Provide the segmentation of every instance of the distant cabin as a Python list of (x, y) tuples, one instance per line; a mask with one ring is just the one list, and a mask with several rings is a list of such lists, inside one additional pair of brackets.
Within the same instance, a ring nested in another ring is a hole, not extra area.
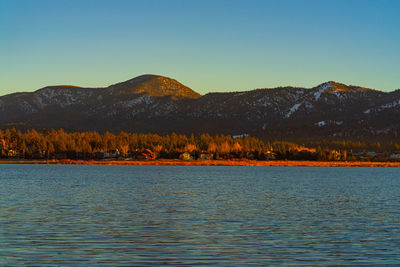
[(275, 160), (277, 155), (275, 152), (271, 151), (268, 150), (265, 154), (266, 159), (269, 160)]
[(117, 150), (107, 150), (109, 151), (96, 152), (95, 154), (95, 158), (98, 159), (108, 159), (117, 158), (119, 155), (119, 151)]
[(400, 153), (394, 153), (390, 155), (390, 158), (393, 159), (400, 159)]
[(189, 152), (185, 152), (181, 154), (180, 157), (182, 160), (193, 160), (193, 158)]
[(17, 155), (17, 154), (16, 150), (9, 149), (11, 150), (8, 150), (7, 156), (10, 157), (16, 157)]
[(242, 138), (250, 136), (249, 134), (242, 134), (238, 135), (233, 135), (232, 138), (234, 139), (238, 138)]
[(110, 151), (105, 151), (104, 154), (104, 158), (117, 158), (119, 155), (119, 151), (117, 150), (108, 150)]
[(199, 155), (199, 159), (204, 160), (211, 160), (213, 159), (213, 155), (208, 153), (202, 153)]
[(146, 160), (150, 159), (154, 159), (156, 158), (156, 154), (154, 152), (149, 149), (145, 149), (140, 151), (136, 151), (130, 154), (133, 159)]

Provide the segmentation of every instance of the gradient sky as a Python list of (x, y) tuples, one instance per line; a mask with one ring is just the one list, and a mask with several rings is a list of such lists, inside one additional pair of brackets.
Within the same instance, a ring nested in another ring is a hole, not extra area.
[(400, 88), (400, 1), (378, 0), (314, 0), (239, 1), (229, 0), (177, 1), (171, 0), (147, 1), (56, 0), (42, 1), (0, 0), (0, 95), (20, 91), (32, 91), (48, 85), (69, 84), (90, 87), (103, 87), (147, 73), (163, 75), (174, 78), (202, 94), (215, 91), (238, 91), (287, 85), (311, 87), (330, 80), (388, 91)]

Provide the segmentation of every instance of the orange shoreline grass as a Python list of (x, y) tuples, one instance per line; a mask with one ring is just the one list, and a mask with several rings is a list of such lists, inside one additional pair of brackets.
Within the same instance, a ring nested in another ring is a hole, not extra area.
[(193, 160), (189, 161), (170, 159), (148, 160), (131, 160), (127, 161), (121, 160), (68, 160), (70, 159), (59, 160), (51, 159), (53, 160), (0, 160), (0, 164), (47, 164), (94, 165), (166, 165), (189, 166), (284, 166), (293, 167), (297, 166), (312, 167), (400, 167), (400, 162), (372, 162), (350, 161), (282, 161), (278, 160), (270, 161), (242, 160)]

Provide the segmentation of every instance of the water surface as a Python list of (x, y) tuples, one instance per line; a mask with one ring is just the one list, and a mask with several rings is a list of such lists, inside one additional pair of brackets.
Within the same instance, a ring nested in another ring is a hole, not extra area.
[(240, 167), (176, 166), (106, 166), (58, 165), (0, 165), (0, 265), (120, 265), (203, 265), (207, 264), (233, 266), (242, 265), (290, 264), (297, 265), (353, 264), (400, 265), (400, 168), (329, 168), (307, 167)]

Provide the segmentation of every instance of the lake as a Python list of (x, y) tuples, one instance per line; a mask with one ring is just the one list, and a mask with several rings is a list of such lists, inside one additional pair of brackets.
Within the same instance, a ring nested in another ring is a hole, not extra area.
[(400, 168), (334, 168), (312, 167), (233, 167), (179, 166), (11, 165), (0, 165), (0, 265), (93, 265), (98, 266), (147, 265), (223, 265), (227, 266), (250, 265), (340, 265), (345, 264), (400, 265)]

